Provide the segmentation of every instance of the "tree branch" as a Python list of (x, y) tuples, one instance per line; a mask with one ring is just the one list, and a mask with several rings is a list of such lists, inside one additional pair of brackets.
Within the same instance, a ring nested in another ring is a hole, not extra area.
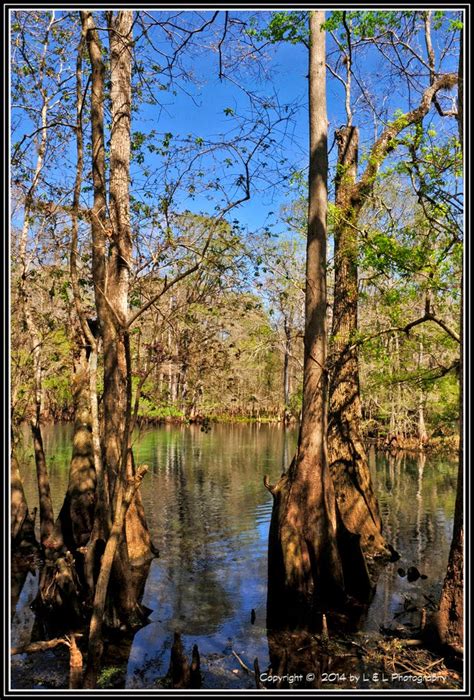
[(352, 351), (364, 343), (389, 333), (399, 332), (408, 335), (411, 329), (419, 325), (428, 321), (432, 321), (442, 328), (448, 335), (458, 343), (462, 342), (460, 336), (443, 321), (430, 312), (426, 312), (423, 316), (401, 327), (392, 327), (378, 332), (372, 335), (360, 339), (350, 346), (349, 351)]
[(425, 42), (427, 51), (430, 74), (430, 84), (433, 84), (435, 77), (435, 55), (432, 43), (431, 32), (431, 17), (433, 11), (429, 10), (424, 13), (425, 37)]
[(219, 66), (219, 78), (221, 81), (223, 77), (222, 64), (222, 46), (225, 39), (227, 33), (228, 21), (228, 16), (229, 14), (227, 10), (225, 13), (224, 27), (223, 34), (218, 44)]
[(406, 128), (421, 121), (426, 116), (435, 97), (440, 90), (453, 88), (457, 83), (457, 74), (449, 73), (440, 76), (424, 91), (419, 106), (391, 122), (374, 144), (369, 155), (367, 167), (355, 187), (351, 198), (353, 206), (359, 210), (373, 189), (376, 176), (385, 157), (394, 148), (393, 139)]

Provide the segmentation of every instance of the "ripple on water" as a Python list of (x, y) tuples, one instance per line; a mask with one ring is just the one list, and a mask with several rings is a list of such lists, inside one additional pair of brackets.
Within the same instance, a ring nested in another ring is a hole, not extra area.
[[(137, 461), (146, 462), (150, 468), (141, 490), (151, 535), (160, 552), (160, 558), (152, 562), (144, 594), (144, 604), (152, 609), (151, 624), (139, 631), (134, 639), (130, 657), (127, 682), (134, 688), (152, 688), (157, 676), (166, 674), (174, 630), (183, 632), (187, 651), (197, 642), (202, 652), (220, 654), (231, 637), (235, 649), (251, 662), (258, 655), (262, 669), (267, 662), (265, 618), (268, 533), (273, 501), (263, 486), (263, 476), (267, 472), (274, 481), (295, 446), (296, 434), (269, 426), (214, 426), (209, 435), (191, 427), (159, 427), (143, 434), (137, 444)], [(379, 624), (391, 624), (406, 595), (431, 595), (444, 576), (451, 536), (454, 499), (456, 464), (443, 462), (440, 468), (427, 457), (422, 470), (413, 459), (394, 461), (381, 454), (376, 463), (378, 498), (387, 537), (401, 555), (401, 561), (387, 566), (380, 577), (374, 600), (364, 623), (366, 629), (378, 629)], [(52, 474), (52, 490), (60, 502), (67, 482), (67, 459)], [(430, 576), (411, 585), (397, 574), (397, 567), (415, 565)], [(33, 461), (25, 475), (25, 488), (32, 509), (37, 503), (35, 470)], [(65, 433), (58, 431), (58, 452), (65, 455)], [(54, 453), (54, 430), (49, 436), (49, 451)], [(256, 610), (257, 622), (251, 625), (251, 609)]]

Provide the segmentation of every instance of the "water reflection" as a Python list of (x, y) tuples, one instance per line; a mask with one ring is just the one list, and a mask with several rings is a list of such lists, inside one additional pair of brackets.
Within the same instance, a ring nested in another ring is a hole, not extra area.
[[(232, 647), (241, 652), (251, 648), (263, 656), (267, 655), (264, 625), (266, 598), (266, 564), (268, 524), (271, 513), (271, 498), (263, 486), (263, 474), (280, 472), (285, 444), (296, 439), (275, 426), (216, 426), (207, 434), (196, 428), (172, 428), (148, 432), (137, 445), (138, 459), (150, 465), (150, 478), (143, 494), (144, 503), (161, 557), (153, 565), (146, 589), (144, 603), (154, 609), (151, 624), (137, 634), (129, 666), (129, 684), (135, 686), (135, 677), (143, 661), (140, 657), (143, 649), (166, 647), (166, 654), (161, 653), (159, 671), (166, 672), (173, 631), (182, 632), (185, 646), (197, 642), (202, 655), (221, 654)], [(229, 666), (235, 667), (235, 658), (229, 653)], [(250, 623), (252, 608), (256, 614), (255, 624)]]
[[(413, 456), (405, 453), (377, 454), (371, 452), (371, 462), (375, 465), (378, 478), (377, 489), (386, 538), (401, 555), (401, 559), (383, 569), (378, 583), (376, 593), (364, 625), (366, 630), (378, 630), (380, 626), (393, 627), (400, 622), (416, 628), (419, 621), (421, 607), (431, 608), (431, 600), (438, 600), (445, 571), (452, 532), (452, 520), (454, 509), (456, 470), (455, 463), (442, 457), (428, 457), (424, 454)], [(399, 574), (415, 566), (424, 577), (413, 581)], [(413, 607), (417, 608), (416, 612), (405, 612)]]
[[(275, 482), (295, 451), (297, 430), (271, 426), (216, 425), (207, 434), (195, 426), (154, 428), (136, 438), (137, 463), (148, 463), (149, 471), (141, 491), (152, 537), (161, 557), (152, 562), (142, 603), (152, 609), (151, 623), (135, 635), (128, 660), (127, 687), (151, 689), (168, 668), (174, 631), (181, 632), (187, 655), (196, 642), (203, 658), (204, 687), (253, 687), (253, 680), (233, 672), (240, 667), (232, 653), (233, 648), (250, 668), (256, 655), (263, 671), (270, 664), (265, 624), (268, 528), (273, 500), (261, 483), (266, 472)], [(383, 569), (373, 602), (362, 624), (365, 630), (377, 630), (402, 622), (417, 625), (416, 614), (400, 615), (408, 598), (429, 605), (428, 598), (437, 599), (444, 575), (451, 537), (456, 481), (456, 464), (444, 458), (378, 454), (371, 450), (370, 466), (380, 505), (387, 539), (401, 555), (401, 560)], [(71, 426), (59, 426), (45, 430), (45, 443), (50, 465), (53, 499), (57, 513), (67, 484), (67, 472), (71, 449)], [(21, 466), (30, 510), (37, 504), (33, 458)], [(411, 583), (397, 574), (397, 569), (415, 566), (428, 577)], [(250, 611), (256, 611), (253, 625)]]

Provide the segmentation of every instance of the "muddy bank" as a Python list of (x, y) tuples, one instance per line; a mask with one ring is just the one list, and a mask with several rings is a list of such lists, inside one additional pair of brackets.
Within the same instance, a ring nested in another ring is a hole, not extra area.
[[(270, 689), (301, 688), (329, 690), (366, 689), (418, 690), (453, 690), (462, 688), (462, 675), (460, 671), (448, 666), (444, 658), (420, 645), (417, 640), (372, 633), (358, 633), (346, 637), (330, 638), (321, 650), (321, 637), (308, 635), (303, 639), (300, 633), (287, 633), (280, 641), (285, 649), (285, 661), (277, 668), (258, 666), (259, 676), (255, 674), (254, 660), (246, 649), (228, 647), (221, 652), (201, 655), (201, 689), (253, 689), (257, 687)], [(20, 690), (65, 689), (69, 688), (69, 652), (64, 646), (32, 654), (23, 654), (12, 657), (11, 673), (13, 687)], [(100, 674), (98, 685), (99, 689), (172, 689), (171, 679), (168, 674), (169, 648), (160, 659), (144, 660), (142, 671), (127, 679), (127, 661), (113, 660), (110, 655)], [(185, 648), (190, 654), (192, 641), (186, 638)]]

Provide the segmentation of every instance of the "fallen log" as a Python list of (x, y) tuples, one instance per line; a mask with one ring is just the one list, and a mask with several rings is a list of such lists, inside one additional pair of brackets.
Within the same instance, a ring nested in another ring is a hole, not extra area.
[(43, 651), (54, 648), (62, 644), (62, 645), (69, 646), (69, 641), (65, 638), (57, 638), (51, 640), (31, 643), (23, 646), (15, 647), (11, 649), (11, 655), (28, 654)]

